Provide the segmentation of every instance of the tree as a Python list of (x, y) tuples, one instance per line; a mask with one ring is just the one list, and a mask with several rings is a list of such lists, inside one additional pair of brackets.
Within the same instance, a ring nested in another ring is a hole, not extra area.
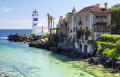
[(116, 25), (112, 28), (112, 32), (116, 33), (114, 34), (119, 34), (120, 30), (120, 4), (115, 4), (117, 5), (112, 6), (110, 10), (111, 10), (111, 15), (112, 25)]
[(77, 30), (77, 33), (76, 34), (78, 39), (82, 37), (80, 36), (82, 36), (85, 34), (85, 30)]
[(51, 28), (53, 28), (52, 24), (53, 18), (53, 16), (50, 16)]
[(91, 34), (90, 30), (89, 30), (84, 33), (84, 34), (88, 36), (91, 36)]
[(50, 15), (51, 14), (47, 13), (48, 21), (48, 32), (50, 32)]

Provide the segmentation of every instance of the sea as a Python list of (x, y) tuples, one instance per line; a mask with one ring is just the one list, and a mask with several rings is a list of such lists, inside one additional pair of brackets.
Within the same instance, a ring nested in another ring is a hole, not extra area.
[(53, 53), (50, 51), (43, 49), (33, 48), (28, 46), (28, 43), (16, 42), (9, 41), (7, 40), (7, 36), (11, 34), (31, 34), (32, 30), (30, 29), (0, 29), (0, 75), (1, 73), (4, 77), (6, 75), (10, 77), (120, 77), (120, 73), (110, 73), (109, 70), (111, 69), (106, 69), (101, 65), (93, 65), (88, 63), (81, 60), (71, 58), (60, 54), (54, 53)]

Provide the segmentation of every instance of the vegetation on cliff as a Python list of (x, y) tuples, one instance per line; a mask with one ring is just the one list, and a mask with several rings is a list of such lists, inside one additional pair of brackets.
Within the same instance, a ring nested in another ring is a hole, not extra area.
[(112, 29), (112, 33), (115, 34), (120, 34), (120, 4), (118, 4), (114, 5), (114, 6), (110, 8), (111, 12), (111, 15), (112, 25), (114, 25)]
[(97, 43), (97, 48), (98, 46), (97, 51), (98, 53), (105, 54), (112, 59), (116, 59), (120, 60), (120, 35), (114, 35), (108, 34), (104, 34), (100, 36), (99, 41), (95, 42)]

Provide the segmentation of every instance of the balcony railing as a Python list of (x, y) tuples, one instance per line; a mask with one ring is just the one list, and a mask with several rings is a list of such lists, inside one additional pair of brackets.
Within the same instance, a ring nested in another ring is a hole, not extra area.
[(95, 26), (99, 25), (102, 26), (107, 25), (107, 23), (105, 22), (98, 22), (93, 25)]
[(82, 21), (78, 21), (78, 25), (82, 25)]

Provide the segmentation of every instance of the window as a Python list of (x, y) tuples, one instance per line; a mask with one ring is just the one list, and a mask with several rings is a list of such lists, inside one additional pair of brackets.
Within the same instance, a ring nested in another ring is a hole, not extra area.
[(86, 16), (86, 21), (88, 21), (88, 16)]
[(75, 32), (75, 26), (73, 29), (73, 32)]
[(103, 20), (103, 16), (100, 16), (100, 22), (104, 21)]
[(86, 34), (85, 36), (85, 40), (88, 40), (88, 36)]
[(74, 19), (75, 21), (76, 23), (76, 18)]
[(100, 18), (100, 22), (104, 21), (102, 20), (104, 19)]
[(88, 31), (88, 27), (86, 27), (86, 31)]
[(77, 26), (76, 29), (76, 33), (78, 29), (78, 28)]
[(80, 21), (82, 21), (82, 18), (80, 16)]
[(108, 17), (104, 16), (104, 20), (105, 19)]
[(101, 32), (101, 28), (99, 28), (99, 32)]
[(99, 16), (96, 16), (96, 19), (99, 19)]
[(103, 18), (103, 16), (100, 16), (100, 18)]
[(94, 32), (96, 32), (96, 28), (94, 28)]
[(82, 29), (82, 27), (79, 28)]
[(99, 28), (97, 28), (97, 32), (99, 32)]
[(86, 30), (88, 30), (88, 27), (86, 27)]

